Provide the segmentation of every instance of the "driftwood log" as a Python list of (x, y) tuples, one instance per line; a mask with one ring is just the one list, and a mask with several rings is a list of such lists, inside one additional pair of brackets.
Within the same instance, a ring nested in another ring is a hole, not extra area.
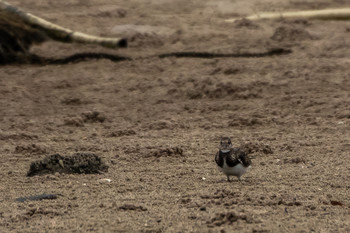
[[(105, 38), (87, 35), (82, 33), (73, 31), (51, 23), (34, 15), (25, 12), (13, 6), (2, 0), (0, 0), (0, 65), (11, 64), (36, 64), (40, 65), (55, 64), (65, 64), (82, 61), (90, 59), (108, 59), (114, 62), (137, 59), (136, 58), (121, 56), (115, 54), (101, 53), (80, 53), (61, 58), (51, 58), (43, 57), (30, 53), (30, 46), (37, 43), (41, 43), (50, 39), (69, 43), (73, 42), (82, 43), (96, 44), (107, 47), (114, 48), (127, 47), (127, 40), (120, 38)], [(284, 55), (291, 53), (291, 49), (279, 48), (267, 48), (266, 51), (255, 53), (245, 52), (247, 53), (217, 53), (207, 52), (187, 51), (173, 52), (153, 55), (149, 56), (162, 58), (171, 57), (206, 58), (204, 59), (221, 58), (236, 58), (240, 57), (253, 58)], [(141, 60), (146, 57), (140, 57)]]
[(0, 64), (6, 64), (16, 62), (24, 62), (28, 57), (33, 58), (29, 53), (29, 49), (32, 44), (41, 43), (50, 39), (62, 42), (72, 43), (95, 44), (110, 48), (117, 48), (126, 47), (127, 43), (126, 39), (120, 38), (106, 38), (88, 35), (80, 32), (76, 32), (66, 28), (56, 25), (29, 13), (24, 12), (18, 8), (13, 6), (2, 0), (0, 0)]
[[(251, 20), (268, 19), (289, 18), (305, 18), (310, 19), (331, 20), (350, 20), (350, 8), (343, 8), (341, 9), (335, 9), (313, 10), (304, 11), (290, 12), (265, 12), (254, 15), (249, 16), (244, 18)], [(228, 22), (234, 22), (241, 19), (242, 18), (235, 18), (226, 20), (224, 21)]]

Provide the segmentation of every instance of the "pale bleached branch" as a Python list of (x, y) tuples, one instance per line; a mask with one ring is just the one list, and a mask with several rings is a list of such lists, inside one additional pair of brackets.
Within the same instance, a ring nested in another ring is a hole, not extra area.
[[(313, 10), (304, 11), (290, 12), (265, 12), (254, 15), (249, 16), (244, 18), (251, 20), (268, 19), (289, 18), (305, 18), (310, 19), (331, 20), (350, 20), (350, 8), (343, 8), (341, 9), (335, 9)], [(226, 20), (224, 21), (228, 22), (234, 22), (241, 19), (242, 18), (235, 18)]]

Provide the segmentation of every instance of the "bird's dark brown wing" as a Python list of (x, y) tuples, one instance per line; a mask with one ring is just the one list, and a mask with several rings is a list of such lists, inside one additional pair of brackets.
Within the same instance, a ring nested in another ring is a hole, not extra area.
[(240, 150), (238, 153), (238, 157), (241, 161), (245, 167), (247, 167), (251, 165), (251, 161), (249, 157), (248, 158), (248, 154), (243, 151)]
[(215, 156), (215, 160), (216, 164), (220, 167), (223, 167), (224, 159), (220, 151), (218, 151)]

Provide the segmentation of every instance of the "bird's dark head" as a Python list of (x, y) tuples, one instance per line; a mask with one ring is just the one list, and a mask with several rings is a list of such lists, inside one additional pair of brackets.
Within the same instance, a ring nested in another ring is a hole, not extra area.
[(223, 152), (227, 152), (231, 150), (232, 149), (232, 145), (231, 141), (229, 137), (222, 137), (220, 143), (220, 151)]

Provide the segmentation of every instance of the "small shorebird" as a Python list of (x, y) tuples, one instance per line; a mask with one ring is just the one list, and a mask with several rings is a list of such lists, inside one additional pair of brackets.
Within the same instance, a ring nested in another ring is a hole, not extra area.
[(247, 172), (251, 165), (251, 161), (245, 152), (244, 152), (238, 148), (233, 148), (232, 145), (230, 138), (226, 137), (222, 137), (221, 139), (219, 151), (216, 153), (215, 160), (216, 164), (218, 165), (220, 169), (227, 177), (227, 181), (230, 181), (230, 176), (236, 176), (241, 183), (240, 178), (243, 174)]

